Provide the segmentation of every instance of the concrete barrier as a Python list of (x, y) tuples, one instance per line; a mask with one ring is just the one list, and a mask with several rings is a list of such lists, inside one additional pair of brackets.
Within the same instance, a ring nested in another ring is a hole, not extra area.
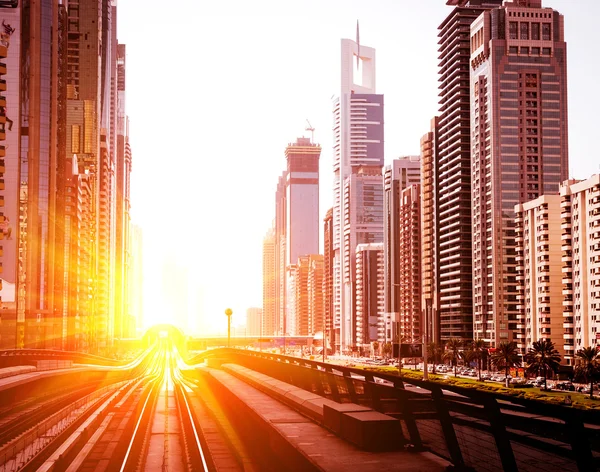
[(402, 436), (401, 426), (399, 420), (384, 414), (374, 411), (361, 411), (357, 412), (346, 412), (340, 415), (340, 425), (341, 437), (345, 440), (364, 450), (374, 452), (394, 451), (399, 449), (401, 444), (399, 440)]

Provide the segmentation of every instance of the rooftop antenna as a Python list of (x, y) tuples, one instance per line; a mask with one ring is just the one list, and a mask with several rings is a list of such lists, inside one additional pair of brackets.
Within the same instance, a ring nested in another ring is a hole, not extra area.
[(308, 119), (306, 119), (306, 122), (308, 126), (305, 129), (306, 131), (310, 131), (311, 133), (311, 144), (314, 144), (314, 134), (315, 128), (313, 127), (312, 126)]

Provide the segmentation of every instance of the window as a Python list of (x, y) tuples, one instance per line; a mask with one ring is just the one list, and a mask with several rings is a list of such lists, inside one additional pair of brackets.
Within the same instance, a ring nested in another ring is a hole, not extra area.
[(521, 47), (520, 50), (520, 54), (523, 55), (528, 55), (529, 53), (529, 47)]
[(528, 40), (529, 38), (529, 23), (527, 22), (521, 22), (520, 27), (520, 39), (523, 40)]
[(550, 41), (551, 39), (551, 27), (550, 23), (543, 23), (542, 28), (542, 40), (546, 41)]
[(539, 40), (540, 38), (540, 24), (538, 23), (532, 23), (531, 28), (531, 39), (534, 40)]
[(509, 39), (518, 39), (518, 23), (516, 22), (510, 22), (509, 25)]

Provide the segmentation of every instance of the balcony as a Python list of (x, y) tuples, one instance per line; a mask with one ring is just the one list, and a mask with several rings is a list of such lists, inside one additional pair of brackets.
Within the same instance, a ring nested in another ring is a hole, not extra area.
[(6, 91), (7, 89), (7, 87), (6, 80), (2, 79), (0, 79), (0, 91)]
[(0, 75), (4, 75), (8, 72), (7, 71), (6, 63), (2, 62), (0, 62)]
[(5, 162), (4, 159), (0, 159), (0, 174), (2, 174), (6, 172), (5, 166)]
[(0, 107), (6, 107), (6, 97), (2, 95), (0, 95)]
[(0, 146), (0, 158), (6, 157), (5, 156), (6, 150), (5, 146), (1, 145)]

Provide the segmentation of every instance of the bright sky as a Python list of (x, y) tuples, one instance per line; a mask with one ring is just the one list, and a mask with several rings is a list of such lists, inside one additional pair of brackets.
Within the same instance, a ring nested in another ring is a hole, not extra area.
[[(274, 195), (278, 177), (285, 167), (284, 147), (304, 134), (307, 118), (316, 129), (315, 140), (322, 145), (320, 203), (321, 218), (332, 204), (331, 123), (331, 97), (339, 91), (340, 38), (355, 38), (356, 20), (360, 20), (360, 42), (377, 49), (377, 92), (385, 94), (385, 162), (402, 155), (418, 153), (420, 137), (428, 131), (430, 119), (437, 113), (437, 27), (451, 10), (444, 0), (229, 0), (179, 0), (172, 2), (152, 0), (118, 0), (118, 40), (127, 45), (127, 101), (133, 157), (132, 192), (133, 219), (144, 231), (145, 306), (147, 323), (170, 320), (161, 296), (162, 266), (167, 258), (190, 270), (193, 288), (204, 293), (204, 321), (197, 324), (222, 333), (226, 331), (225, 307), (234, 309), (233, 322), (243, 323), (247, 307), (262, 306), (262, 240), (274, 216)], [(597, 144), (597, 112), (600, 108), (598, 89), (600, 37), (596, 35), (600, 4), (597, 0), (544, 0), (544, 5), (564, 13), (569, 65), (570, 172), (574, 178), (586, 178), (600, 170), (600, 153), (592, 147)]]

